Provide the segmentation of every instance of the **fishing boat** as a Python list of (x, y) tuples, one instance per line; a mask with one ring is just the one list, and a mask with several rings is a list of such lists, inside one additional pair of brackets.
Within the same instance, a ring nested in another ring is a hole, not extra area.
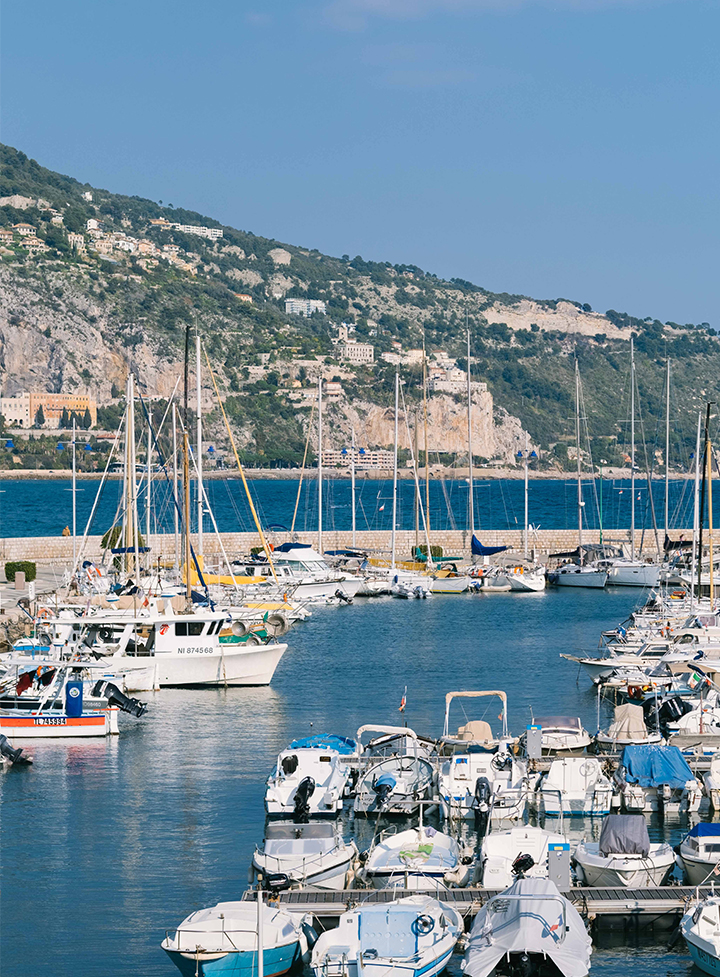
[(536, 878), (548, 878), (548, 853), (551, 846), (567, 847), (565, 835), (529, 825), (520, 825), (505, 831), (492, 831), (482, 839), (480, 858), (480, 880), (484, 888), (494, 890), (503, 889), (512, 884), (517, 876), (514, 867), (518, 858), (529, 855), (533, 865), (528, 864), (524, 871), (524, 876)]
[(344, 842), (338, 823), (323, 821), (301, 824), (293, 822), (270, 822), (266, 827), (263, 847), (256, 847), (252, 862), (252, 870), (258, 878), (264, 879), (274, 876), (284, 876), (288, 887), (306, 888), (338, 891), (344, 889), (354, 860), (357, 854), (357, 847), (354, 841)]
[(603, 816), (610, 813), (613, 791), (613, 786), (608, 777), (604, 775), (600, 761), (594, 757), (561, 757), (553, 760), (547, 773), (541, 776), (535, 792), (536, 806), (540, 800), (547, 816), (565, 815), (592, 816)]
[(694, 964), (705, 973), (720, 976), (720, 897), (713, 894), (690, 907), (683, 917), (680, 924), (680, 932), (684, 938)]
[(679, 846), (678, 853), (686, 876), (691, 885), (701, 885), (716, 877), (720, 863), (720, 824), (709, 822), (699, 822), (691, 828), (687, 835), (683, 838)]
[(578, 912), (550, 880), (538, 878), (519, 878), (503, 892), (494, 896), (479, 910), (472, 927), (463, 966), (464, 973), (469, 977), (488, 977), (504, 959), (511, 975), (536, 974), (544, 962), (549, 961), (562, 977), (585, 977), (589, 972), (592, 943)]
[(309, 920), (265, 904), (258, 906), (249, 901), (220, 902), (212, 907), (196, 911), (187, 917), (172, 934), (168, 932), (160, 945), (184, 977), (216, 977), (221, 974), (236, 977), (256, 977), (258, 970), (258, 953), (262, 952), (264, 973), (274, 976), (286, 973), (301, 962), (308, 953)]
[(292, 742), (287, 749), (279, 753), (275, 770), (268, 778), (265, 799), (266, 810), (269, 816), (280, 817), (292, 816), (299, 824), (310, 817), (335, 816), (342, 810), (343, 800), (351, 775), (351, 768), (347, 760), (351, 757), (357, 757), (357, 743), (344, 737), (330, 734), (310, 737)]
[(404, 727), (366, 725), (359, 728), (356, 741), (361, 742), (362, 735), (367, 731), (381, 732), (387, 738), (383, 747), (384, 757), (379, 759), (373, 752), (374, 746), (372, 740), (361, 758), (363, 770), (358, 780), (354, 802), (354, 812), (369, 815), (408, 815), (418, 810), (422, 802), (431, 798), (435, 782), (435, 770), (414, 730)]
[(689, 813), (698, 811), (702, 797), (702, 786), (694, 776), (685, 758), (677, 746), (643, 745), (625, 746), (614, 779), (620, 795), (622, 809), (629, 813), (652, 811)]
[(389, 831), (382, 832), (370, 851), (362, 871), (362, 878), (377, 889), (398, 888), (413, 890), (445, 889), (451, 885), (461, 887), (470, 881), (474, 859), (470, 851), (462, 850), (454, 838), (422, 823), (417, 827), (396, 833)]
[(385, 904), (363, 904), (341, 915), (337, 927), (322, 934), (313, 948), (311, 966), (315, 977), (385, 977), (390, 973), (404, 977), (433, 977), (444, 969), (449, 962), (456, 943), (463, 930), (463, 920), (459, 913), (450, 906), (424, 895), (414, 895)]
[(610, 814), (604, 821), (599, 841), (595, 842), (584, 839), (578, 844), (573, 855), (573, 863), (576, 873), (587, 886), (636, 888), (663, 885), (675, 863), (675, 852), (668, 843), (650, 844), (645, 815), (624, 815)]

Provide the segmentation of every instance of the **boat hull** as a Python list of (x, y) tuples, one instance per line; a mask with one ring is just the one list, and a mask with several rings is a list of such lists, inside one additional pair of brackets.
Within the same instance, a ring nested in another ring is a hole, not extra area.
[[(180, 654), (167, 653), (154, 655), (154, 688), (203, 686), (212, 687), (237, 686), (260, 686), (269, 684), (280, 660), (287, 649), (287, 644), (270, 643), (266, 645), (225, 645), (201, 650), (196, 654)], [(147, 691), (149, 665), (146, 659), (123, 655), (110, 657), (107, 661), (123, 674), (127, 692)]]
[(593, 588), (601, 589), (605, 587), (608, 581), (608, 573), (597, 571), (585, 572), (578, 570), (564, 573), (553, 573), (549, 575), (550, 582), (557, 586), (570, 587)]
[[(163, 944), (163, 948), (184, 977), (248, 977), (257, 977), (258, 967), (258, 953), (254, 950), (242, 950), (217, 954), (199, 951), (195, 953), (170, 949)], [(289, 971), (299, 962), (301, 955), (299, 944), (296, 940), (294, 943), (265, 950), (263, 954), (264, 977), (276, 977)]]
[(117, 719), (115, 715), (114, 731), (109, 709), (101, 712), (85, 714), (78, 717), (71, 717), (60, 715), (15, 712), (8, 714), (0, 714), (0, 733), (10, 738), (52, 738), (74, 738), (103, 737), (117, 731)]

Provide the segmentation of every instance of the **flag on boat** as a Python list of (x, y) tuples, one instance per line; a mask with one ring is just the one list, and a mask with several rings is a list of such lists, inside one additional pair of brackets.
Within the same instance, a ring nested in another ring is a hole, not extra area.
[(407, 687), (405, 687), (404, 692), (402, 696), (401, 701), (399, 708), (399, 712), (404, 712), (406, 707), (406, 701)]
[(385, 504), (384, 504), (380, 506), (378, 511), (383, 511), (385, 508)]

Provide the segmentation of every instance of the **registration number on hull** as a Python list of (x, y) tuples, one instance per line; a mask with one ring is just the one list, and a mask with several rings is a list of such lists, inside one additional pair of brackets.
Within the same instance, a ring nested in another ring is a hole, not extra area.
[(212, 654), (215, 649), (211, 647), (189, 647), (185, 648), (178, 648), (177, 651), (178, 654), (187, 654), (185, 655), (194, 654)]
[(65, 717), (35, 717), (33, 723), (36, 726), (62, 726), (67, 724), (67, 721)]

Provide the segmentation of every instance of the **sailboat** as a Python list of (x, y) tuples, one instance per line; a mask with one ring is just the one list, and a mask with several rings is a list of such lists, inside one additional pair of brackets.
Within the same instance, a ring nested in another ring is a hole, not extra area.
[[(505, 566), (504, 572), (512, 590), (522, 592), (540, 592), (546, 590), (546, 567), (530, 562), (529, 543), (529, 473), (528, 469), (530, 453), (526, 437), (525, 449), (522, 453), (524, 461), (524, 559), (521, 563)], [(532, 456), (537, 456), (533, 450)]]

